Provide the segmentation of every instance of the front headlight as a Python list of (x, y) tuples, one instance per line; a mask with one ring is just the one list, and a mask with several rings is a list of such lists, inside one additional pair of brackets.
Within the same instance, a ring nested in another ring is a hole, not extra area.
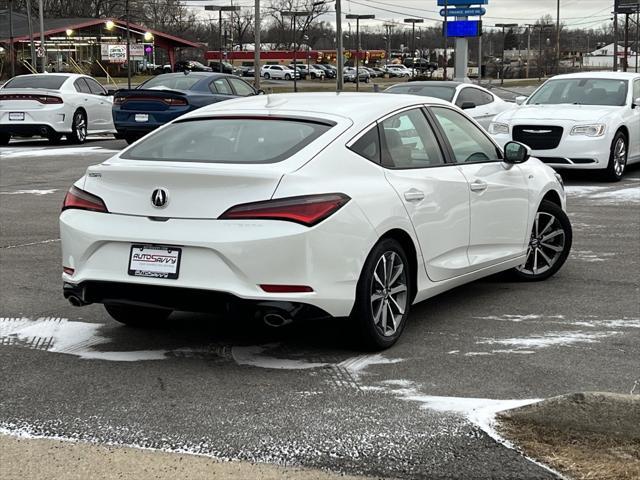
[(604, 124), (593, 124), (589, 125), (578, 125), (573, 127), (569, 135), (582, 135), (586, 136), (595, 137), (601, 136), (605, 133), (606, 125)]
[(508, 124), (492, 122), (489, 127), (489, 133), (493, 135), (504, 134), (509, 134), (509, 126)]

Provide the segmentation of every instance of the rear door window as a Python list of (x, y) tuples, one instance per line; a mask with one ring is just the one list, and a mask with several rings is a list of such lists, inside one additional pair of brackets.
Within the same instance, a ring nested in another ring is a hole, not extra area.
[(78, 79), (74, 81), (74, 86), (77, 92), (84, 93), (91, 93), (91, 91), (89, 87), (84, 78), (78, 78)]
[(226, 79), (222, 78), (219, 78), (211, 82), (210, 86), (211, 92), (225, 95), (233, 95), (233, 91), (230, 86)]
[(456, 105), (461, 108), (464, 103), (469, 102), (473, 103), (476, 107), (488, 104), (493, 102), (494, 100), (493, 96), (476, 88), (470, 87), (464, 87), (461, 91), (456, 101)]
[(267, 118), (221, 117), (217, 118), (203, 118), (175, 122), (155, 133), (150, 134), (122, 155), (125, 159), (162, 161), (251, 164), (274, 163), (285, 160), (314, 141), (331, 128), (334, 124), (287, 118)]
[(98, 82), (91, 78), (84, 78), (89, 88), (91, 93), (95, 95), (105, 95), (106, 91)]
[(379, 164), (381, 152), (379, 134), (378, 129), (376, 125), (363, 135), (349, 147), (352, 151), (369, 160)]
[(248, 84), (242, 80), (233, 78), (230, 78), (229, 80), (237, 95), (242, 96), (248, 96), (255, 95), (255, 90)]

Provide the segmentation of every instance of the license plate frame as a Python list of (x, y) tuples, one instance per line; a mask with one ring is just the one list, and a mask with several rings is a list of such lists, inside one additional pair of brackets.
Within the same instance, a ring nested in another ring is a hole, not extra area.
[(128, 265), (128, 274), (137, 277), (165, 279), (169, 279), (174, 280), (179, 278), (182, 253), (182, 248), (172, 246), (158, 245), (133, 244), (130, 249)]
[(25, 113), (23, 112), (9, 112), (9, 121), (24, 121), (25, 119)]
[(134, 115), (134, 120), (139, 123), (145, 123), (149, 121), (149, 114), (143, 113), (138, 113)]

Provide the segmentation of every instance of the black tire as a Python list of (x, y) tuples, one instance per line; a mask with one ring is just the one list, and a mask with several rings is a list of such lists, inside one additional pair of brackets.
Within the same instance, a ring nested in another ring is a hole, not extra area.
[(130, 145), (143, 137), (140, 135), (125, 134), (122, 138), (126, 141), (128, 145)]
[[(569, 219), (565, 212), (556, 204), (548, 201), (543, 201), (539, 207), (530, 237), (530, 241), (525, 264), (512, 270), (514, 278), (521, 281), (542, 281), (552, 276), (563, 266), (569, 255), (572, 243), (572, 227)], [(539, 260), (541, 264), (547, 264), (539, 268), (534, 268)], [(561, 230), (562, 234), (556, 232)], [(547, 257), (551, 262), (550, 266)]]
[[(351, 314), (351, 318), (356, 328), (358, 343), (367, 350), (382, 350), (390, 347), (397, 341), (405, 327), (413, 298), (413, 277), (410, 265), (403, 247), (395, 239), (387, 238), (377, 243), (371, 251), (364, 264), (356, 290), (356, 300)], [(392, 271), (388, 274), (384, 269), (380, 271), (380, 267), (387, 264), (382, 261), (383, 256), (392, 262)], [(382, 334), (388, 327), (389, 311), (396, 321), (392, 322), (394, 329)], [(393, 290), (402, 286), (404, 284), (404, 299), (401, 298), (402, 292), (391, 294)], [(400, 273), (393, 269), (393, 265), (399, 266), (402, 261), (402, 268)], [(396, 282), (388, 282), (389, 278), (393, 279), (398, 274)], [(380, 283), (376, 278), (376, 272), (380, 273), (377, 278), (384, 280)], [(396, 295), (395, 299), (388, 300), (392, 295)], [(373, 305), (379, 301), (379, 307)], [(394, 309), (397, 313), (398, 317), (394, 316)], [(374, 295), (379, 296), (379, 299), (374, 299)], [(398, 304), (402, 309), (395, 308)], [(373, 310), (378, 309), (377, 315)], [(385, 274), (385, 278), (380, 277)]]
[[(601, 171), (600, 177), (604, 181), (616, 182), (621, 180), (625, 172), (628, 156), (628, 140), (626, 136), (622, 131), (618, 131), (614, 137), (610, 149), (610, 155), (607, 167)], [(619, 150), (621, 147), (623, 150), (622, 158), (619, 157)]]
[(10, 141), (11, 135), (8, 133), (0, 132), (0, 145), (5, 146), (3, 145), (8, 145), (9, 141)]
[(81, 110), (77, 110), (74, 114), (72, 122), (72, 132), (66, 135), (68, 142), (74, 144), (81, 144), (85, 142), (87, 137), (87, 116), (85, 112)]
[(365, 83), (370, 83), (370, 77), (366, 77), (365, 79)]
[(135, 327), (151, 327), (159, 324), (167, 320), (172, 311), (167, 309), (118, 304), (105, 304), (104, 306), (109, 315), (115, 320), (128, 326)]
[(270, 74), (269, 73), (265, 73), (264, 75), (264, 79), (267, 80), (271, 79), (270, 78)]
[(285, 74), (285, 80), (289, 81), (292, 78), (290, 74)]
[(62, 136), (62, 134), (55, 132), (48, 135), (48, 140), (51, 145), (56, 145), (60, 143)]

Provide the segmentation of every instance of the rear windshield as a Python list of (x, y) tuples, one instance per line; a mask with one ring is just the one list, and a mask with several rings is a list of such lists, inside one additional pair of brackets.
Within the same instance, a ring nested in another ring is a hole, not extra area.
[(331, 128), (331, 125), (297, 119), (257, 118), (205, 118), (174, 123), (154, 134), (149, 135), (138, 144), (124, 153), (121, 158), (139, 160), (248, 164), (275, 163), (290, 157), (309, 144)]
[(156, 76), (143, 84), (138, 88), (146, 89), (155, 88), (159, 89), (188, 90), (192, 88), (196, 83), (202, 79), (202, 77), (188, 74), (167, 74)]
[(69, 77), (56, 75), (48, 75), (42, 74), (40, 75), (25, 75), (16, 77), (8, 81), (3, 88), (37, 88), (58, 90), (67, 79)]
[(409, 94), (433, 97), (451, 102), (455, 93), (455, 87), (422, 85), (414, 85), (408, 84), (406, 85), (394, 86), (387, 90), (386, 93), (403, 94)]

